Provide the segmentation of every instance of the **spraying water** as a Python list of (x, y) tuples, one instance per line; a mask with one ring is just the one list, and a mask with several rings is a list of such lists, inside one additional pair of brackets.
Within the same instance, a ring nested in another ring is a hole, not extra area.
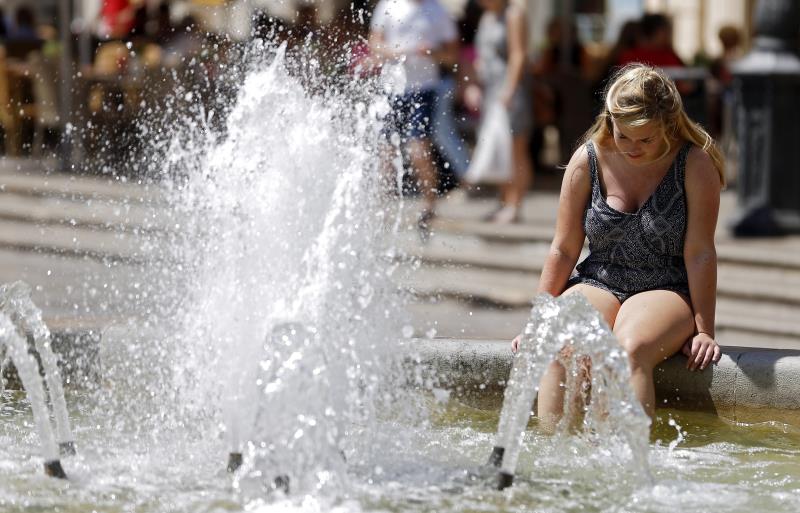
[[(435, 487), (449, 480), (464, 447), (431, 428), (420, 393), (401, 390), (395, 342), (406, 322), (393, 276), (397, 268), (391, 238), (399, 226), (397, 201), (387, 201), (380, 185), (380, 116), (389, 110), (379, 85), (359, 82), (339, 90), (311, 88), (286, 71), (284, 51), (262, 47), (257, 49), (231, 109), (223, 115), (205, 111), (196, 125), (172, 128), (166, 167), (174, 176), (170, 216), (180, 222), (181, 236), (161, 250), (168, 267), (151, 271), (176, 284), (177, 307), (170, 307), (166, 329), (153, 335), (153, 325), (135, 325), (122, 340), (104, 339), (101, 349), (102, 381), (88, 416), (99, 426), (105, 478), (131, 494), (128, 500), (158, 503), (171, 486), (187, 492), (175, 498), (179, 510), (257, 508), (288, 492), (293, 497), (366, 497), (365, 504), (377, 495), (376, 511), (387, 509), (380, 502), (391, 495), (406, 474), (433, 480)], [(507, 399), (496, 444), (506, 450), (503, 471), (515, 472), (535, 386), (528, 386), (567, 339), (551, 340), (553, 334), (573, 333), (576, 352), (593, 357), (592, 398), (616, 387), (602, 378), (627, 380), (610, 343), (587, 347), (598, 328), (590, 314), (579, 314), (580, 306), (540, 299), (525, 340), (541, 339), (544, 344), (523, 343), (534, 352), (518, 356)], [(640, 441), (639, 420), (617, 401), (602, 407), (610, 419), (622, 411), (621, 422), (633, 418), (633, 438)], [(223, 472), (226, 454), (239, 454), (232, 481), (233, 501), (229, 497), (231, 478)], [(587, 413), (585, 423), (602, 431), (605, 415)], [(211, 490), (202, 503), (192, 503), (198, 489)], [(35, 389), (31, 400), (35, 414), (40, 408)], [(437, 463), (436, 452), (446, 446), (450, 452), (443, 454)], [(152, 511), (171, 507), (151, 505)]]
[[(41, 312), (30, 299), (30, 286), (20, 281), (0, 286), (0, 346), (5, 346), (17, 370), (32, 407), (36, 426), (41, 440), (46, 474), (56, 477), (66, 477), (59, 459), (59, 452), (70, 455), (75, 453), (74, 438), (71, 431), (61, 379), (56, 359), (50, 345), (50, 332), (42, 320)], [(29, 350), (25, 332), (32, 332), (35, 348), (41, 359), (50, 400), (55, 416), (57, 434), (53, 434), (48, 403), (39, 373), (39, 364)]]
[(299, 81), (287, 73), (282, 48), (269, 61), (260, 60), (246, 77), (220, 139), (200, 143), (202, 166), (186, 169), (187, 180), (175, 189), (175, 203), (188, 223), (190, 246), (180, 249), (181, 266), (192, 275), (176, 337), (179, 353), (167, 348), (168, 356), (181, 361), (180, 370), (171, 376), (183, 412), (213, 409), (215, 404), (229, 444), (229, 470), (236, 470), (235, 487), (258, 498), (274, 489), (315, 489), (342, 484), (346, 452), (356, 443), (346, 439), (351, 428), (370, 422), (383, 385), (391, 379), (391, 340), (397, 337), (399, 302), (390, 276), (395, 266), (386, 239), (395, 224), (380, 187), (380, 121), (376, 113), (386, 109), (383, 97), (366, 95), (354, 99), (352, 92), (309, 95)]
[[(630, 372), (627, 356), (599, 314), (580, 293), (569, 295), (556, 299), (545, 294), (536, 297), (507, 383), (494, 448), (488, 463), (500, 469), (496, 486), (501, 490), (512, 484), (532, 406), (540, 380), (550, 362), (560, 360), (567, 370), (565, 413), (556, 429), (564, 433), (574, 421), (575, 410), (570, 405), (581, 404), (584, 430), (596, 437), (623, 437), (629, 447), (634, 464), (644, 475), (649, 476), (647, 461), (650, 419), (644, 412), (628, 383)], [(583, 382), (588, 373), (591, 377), (590, 385)]]

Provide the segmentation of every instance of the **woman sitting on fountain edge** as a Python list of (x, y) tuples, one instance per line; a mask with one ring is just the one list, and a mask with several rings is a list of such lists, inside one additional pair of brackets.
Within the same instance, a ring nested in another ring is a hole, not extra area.
[[(633, 63), (616, 72), (605, 92), (605, 106), (568, 163), (561, 187), (555, 236), (541, 274), (538, 291), (553, 295), (582, 293), (603, 316), (628, 354), (632, 374), (631, 384), (645, 411), (652, 417), (655, 409), (654, 367), (681, 349), (687, 357), (689, 370), (701, 369), (720, 359), (720, 349), (715, 340), (714, 329), (716, 294), (716, 255), (714, 236), (724, 178), (722, 157), (708, 133), (687, 117), (675, 84), (660, 69)], [(566, 367), (554, 360), (543, 377), (539, 387), (538, 416), (545, 427), (554, 427), (564, 412)], [(590, 254), (573, 270), (587, 236)], [(518, 351), (520, 336), (512, 341), (512, 351)]]

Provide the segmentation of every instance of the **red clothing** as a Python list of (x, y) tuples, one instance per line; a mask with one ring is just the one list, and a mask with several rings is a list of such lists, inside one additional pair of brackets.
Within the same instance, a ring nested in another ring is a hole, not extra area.
[(637, 62), (659, 67), (683, 67), (684, 63), (676, 53), (671, 49), (634, 48), (625, 51), (621, 54), (616, 64), (622, 66), (631, 63)]
[(130, 0), (104, 0), (100, 12), (105, 31), (112, 37), (123, 37), (131, 32), (134, 25), (134, 20), (132, 8)]

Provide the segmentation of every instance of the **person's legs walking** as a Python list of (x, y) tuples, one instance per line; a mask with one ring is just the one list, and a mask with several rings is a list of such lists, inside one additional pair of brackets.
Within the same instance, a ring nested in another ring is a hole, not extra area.
[(492, 221), (500, 223), (512, 223), (518, 220), (524, 198), (531, 186), (533, 178), (533, 170), (528, 145), (528, 133), (515, 135), (512, 140), (512, 177), (509, 182), (501, 186), (501, 200), (502, 208), (493, 214)]
[(435, 208), (435, 203), (437, 195), (437, 171), (433, 162), (431, 142), (428, 138), (419, 138), (410, 140), (407, 146), (410, 159), (418, 179), (423, 197), (423, 211), (433, 212)]

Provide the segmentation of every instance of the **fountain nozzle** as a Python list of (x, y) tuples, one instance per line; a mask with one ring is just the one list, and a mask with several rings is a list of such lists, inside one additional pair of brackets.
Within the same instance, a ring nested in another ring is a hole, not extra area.
[(513, 483), (514, 478), (513, 474), (510, 474), (502, 471), (498, 473), (497, 484), (497, 490), (503, 490), (506, 488), (510, 487)]
[(50, 461), (46, 461), (44, 464), (44, 468), (46, 476), (62, 479), (67, 479), (67, 476), (61, 464), (60, 460), (54, 460)]
[(76, 455), (77, 451), (76, 450), (76, 446), (74, 441), (67, 441), (59, 443), (59, 451), (60, 455), (65, 456), (72, 456)]
[(235, 472), (239, 468), (240, 468), (243, 462), (243, 458), (242, 453), (238, 452), (230, 452), (227, 467), (227, 471), (231, 473)]
[(502, 464), (505, 449), (503, 447), (495, 446), (491, 454), (487, 463), (492, 466), (499, 468)]

